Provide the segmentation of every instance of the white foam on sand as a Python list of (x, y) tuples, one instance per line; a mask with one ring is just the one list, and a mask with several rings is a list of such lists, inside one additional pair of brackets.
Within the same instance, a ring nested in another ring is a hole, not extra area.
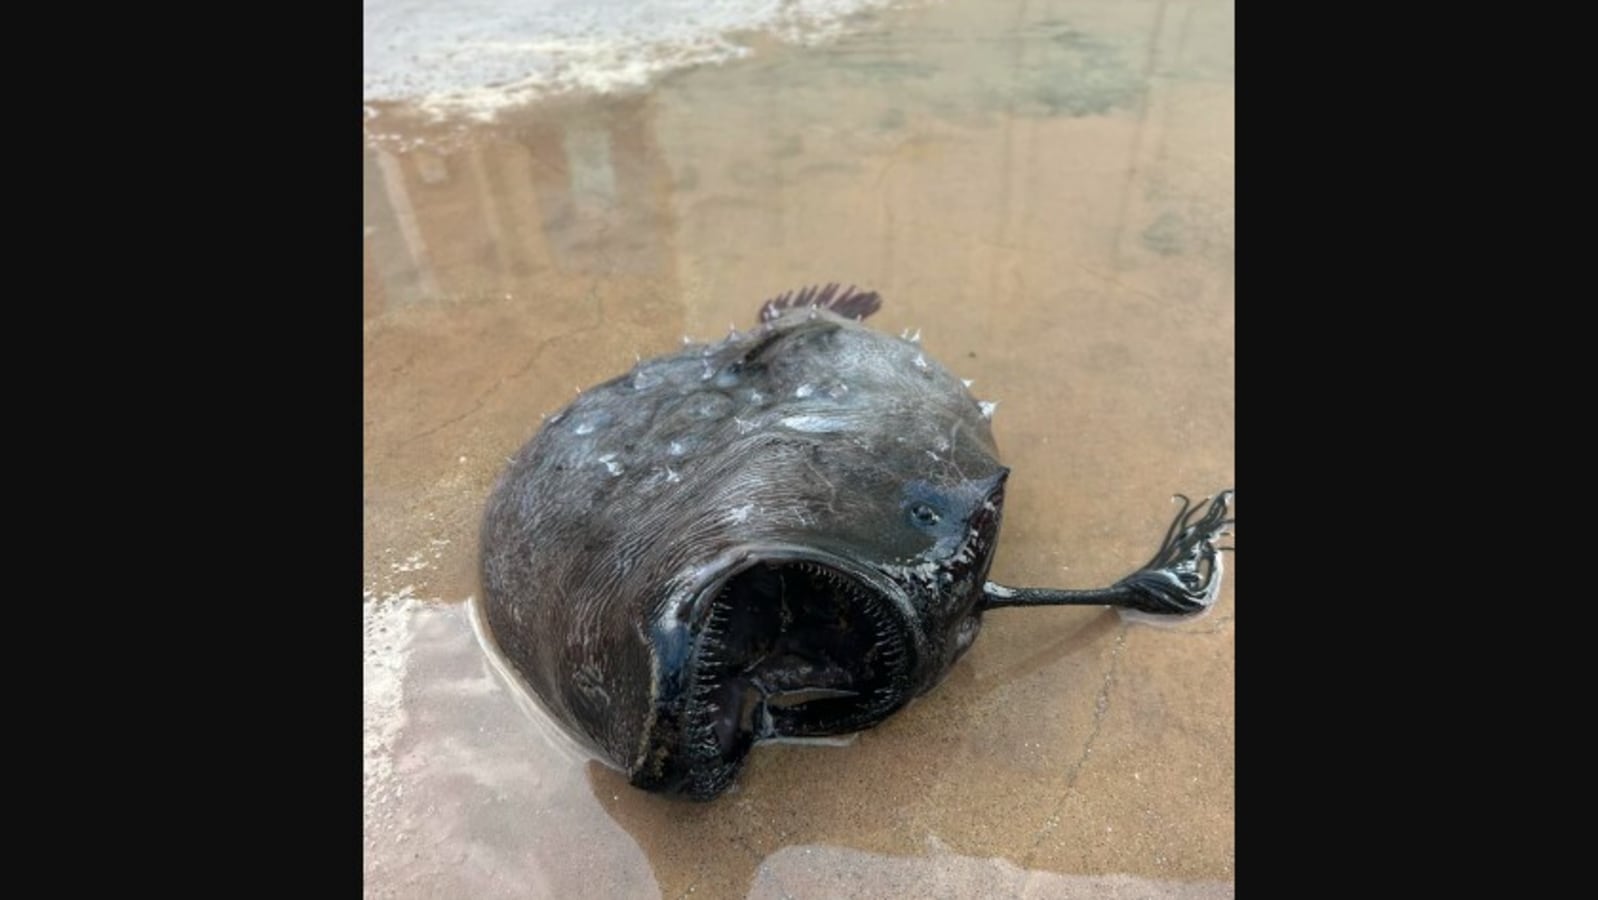
[(894, 0), (363, 0), (363, 96), (368, 101), (404, 101), (438, 114), (462, 114), (489, 120), (506, 107), (541, 96), (575, 90), (610, 92), (643, 87), (660, 74), (687, 66), (728, 61), (749, 54), (739, 33), (761, 31), (793, 43), (813, 43), (831, 39), (847, 30), (849, 17), (866, 10), (893, 5)]

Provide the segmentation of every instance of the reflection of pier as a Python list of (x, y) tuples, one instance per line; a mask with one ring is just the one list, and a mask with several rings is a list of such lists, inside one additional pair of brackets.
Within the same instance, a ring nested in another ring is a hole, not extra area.
[(455, 151), (398, 153), (372, 148), (365, 151), (365, 208), (368, 315), (390, 307), (477, 296), (518, 296), (547, 285), (546, 279), (585, 275), (674, 277), (669, 176), (653, 137), (651, 100), (632, 97), (487, 136)]

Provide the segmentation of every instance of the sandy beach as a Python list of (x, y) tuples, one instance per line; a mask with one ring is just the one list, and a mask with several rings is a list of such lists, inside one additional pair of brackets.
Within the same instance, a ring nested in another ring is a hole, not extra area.
[(706, 806), (636, 792), (620, 775), (572, 752), (530, 716), (481, 653), (466, 601), (477, 593), (477, 530), (487, 493), (507, 459), (580, 389), (628, 370), (636, 360), (752, 325), (761, 300), (790, 288), (835, 281), (881, 291), (880, 330), (921, 330), (925, 348), (999, 406), (992, 425), (1011, 476), (993, 578), (1012, 584), (1098, 587), (1145, 562), (1175, 510), (1170, 496), (1234, 487), (1234, 6), (1229, 2), (1035, 2), (955, 0), (856, 13), (828, 40), (802, 44), (749, 33), (742, 58), (672, 69), (628, 90), (555, 92), (497, 109), (493, 120), (431, 115), (402, 100), (369, 100), (364, 117), (364, 362), (365, 892), (371, 897), (803, 897), (822, 896), (1231, 897), (1234, 889), (1234, 557), (1218, 605), (1200, 620), (1156, 628), (1095, 608), (991, 612), (976, 645), (940, 688), (846, 746), (757, 747), (734, 793)]

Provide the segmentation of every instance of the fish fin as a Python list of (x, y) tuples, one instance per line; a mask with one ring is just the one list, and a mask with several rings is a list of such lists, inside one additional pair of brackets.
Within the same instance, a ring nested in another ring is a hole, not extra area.
[(880, 295), (873, 291), (860, 291), (853, 286), (844, 289), (836, 282), (824, 286), (814, 285), (796, 291), (791, 290), (768, 300), (762, 305), (759, 316), (761, 323), (773, 322), (789, 309), (824, 308), (842, 317), (860, 321), (877, 312), (881, 305)]

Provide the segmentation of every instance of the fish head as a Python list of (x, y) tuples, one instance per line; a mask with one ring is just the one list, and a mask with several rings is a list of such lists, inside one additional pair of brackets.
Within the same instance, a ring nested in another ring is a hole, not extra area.
[(862, 454), (857, 443), (820, 442), (805, 450), (811, 472), (786, 484), (803, 486), (792, 517), (770, 513), (754, 523), (757, 534), (699, 571), (674, 613), (656, 625), (657, 662), (664, 661), (655, 726), (633, 783), (703, 799), (716, 796), (734, 780), (748, 751), (760, 741), (836, 736), (874, 727), (942, 680), (980, 631), (980, 598), (998, 536), (1008, 470), (987, 453), (974, 453), (962, 464), (895, 466), (893, 453)]

